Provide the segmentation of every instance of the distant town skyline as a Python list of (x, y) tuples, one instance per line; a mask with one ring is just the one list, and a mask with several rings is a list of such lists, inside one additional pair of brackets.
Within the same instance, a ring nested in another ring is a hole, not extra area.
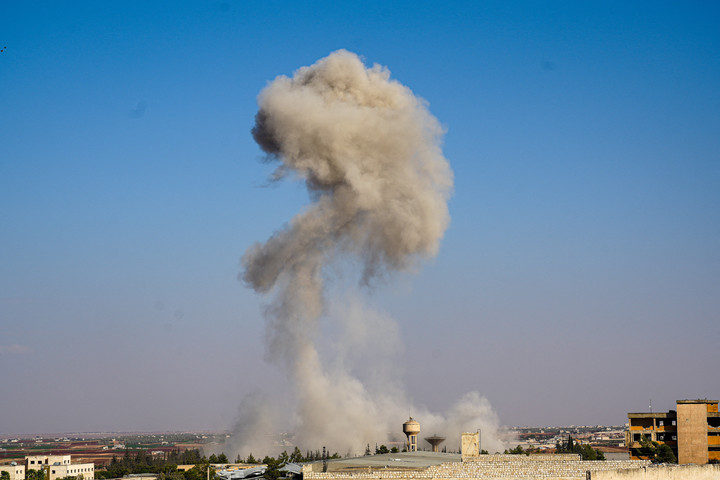
[[(680, 399), (719, 398), (720, 221), (720, 6), (713, 4), (481, 2), (197, 2), (100, 4), (81, 1), (66, 5), (15, 2), (4, 6), (0, 21), (0, 339), (0, 435), (85, 431), (232, 430), (245, 397), (257, 393), (292, 403), (286, 392), (287, 377), (265, 361), (264, 299), (239, 281), (242, 254), (253, 244), (264, 240), (310, 203), (301, 181), (275, 182), (250, 132), (258, 109), (257, 95), (271, 81), (343, 48), (360, 55), (366, 66), (381, 65), (423, 100), (445, 130), (443, 152), (455, 174), (449, 225), (436, 257), (409, 273), (396, 274), (368, 286), (357, 286), (355, 264), (340, 265), (324, 296), (331, 307), (359, 297), (371, 311), (391, 319), (395, 330), (375, 332), (370, 318), (363, 325), (371, 341), (363, 355), (374, 356), (393, 346), (386, 367), (397, 371), (414, 406), (443, 412), (469, 391), (480, 392), (505, 426), (624, 425), (630, 412), (667, 411)], [(338, 319), (328, 315), (321, 322), (326, 359), (343, 350)]]

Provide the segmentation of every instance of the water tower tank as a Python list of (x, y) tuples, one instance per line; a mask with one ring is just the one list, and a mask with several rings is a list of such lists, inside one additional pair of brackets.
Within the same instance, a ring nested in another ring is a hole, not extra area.
[(417, 451), (417, 436), (420, 431), (420, 424), (411, 417), (410, 417), (408, 421), (403, 424), (403, 431), (407, 437), (407, 451), (412, 452)]
[(436, 434), (430, 437), (426, 437), (425, 439), (432, 447), (432, 451), (434, 452), (438, 452), (439, 450), (439, 445), (443, 442), (444, 442), (446, 438), (444, 437), (439, 436)]

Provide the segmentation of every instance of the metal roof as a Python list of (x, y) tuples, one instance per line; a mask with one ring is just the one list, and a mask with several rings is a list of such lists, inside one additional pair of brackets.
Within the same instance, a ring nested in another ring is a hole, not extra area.
[(237, 480), (261, 476), (265, 473), (267, 467), (265, 465), (246, 469), (238, 470), (224, 470), (217, 472), (217, 476), (218, 476), (225, 480)]

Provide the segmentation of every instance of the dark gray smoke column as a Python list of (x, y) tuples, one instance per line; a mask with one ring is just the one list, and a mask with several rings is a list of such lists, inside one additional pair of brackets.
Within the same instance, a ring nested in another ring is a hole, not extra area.
[[(298, 400), (299, 434), (326, 441), (331, 433), (326, 418), (334, 418), (332, 428), (355, 430), (360, 447), (369, 441), (362, 437), (369, 416), (378, 414), (378, 406), (363, 386), (347, 372), (328, 373), (319, 360), (314, 343), (317, 319), (325, 312), (324, 293), (325, 266), (341, 256), (357, 258), (362, 270), (359, 280), (366, 284), (379, 274), (408, 269), (420, 259), (435, 255), (449, 221), (447, 199), (452, 189), (452, 173), (440, 147), (443, 129), (428, 111), (425, 102), (391, 77), (388, 70), (378, 65), (367, 68), (355, 54), (341, 49), (309, 67), (300, 68), (292, 78), (279, 76), (261, 92), (253, 136), (262, 149), (279, 164), (273, 176), (278, 179), (290, 174), (303, 179), (314, 202), (264, 244), (255, 244), (244, 254), (242, 279), (257, 292), (276, 294), (267, 311), (269, 357), (286, 369), (295, 382)], [(375, 428), (385, 434), (387, 430), (375, 422)]]

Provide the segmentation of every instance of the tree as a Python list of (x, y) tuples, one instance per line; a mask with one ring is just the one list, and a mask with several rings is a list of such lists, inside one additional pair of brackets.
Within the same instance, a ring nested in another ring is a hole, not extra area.
[(388, 448), (384, 445), (380, 445), (380, 446), (378, 449), (376, 446), (376, 454), (385, 454), (390, 453)]
[(398, 453), (398, 448), (395, 446), (393, 446), (390, 451), (390, 453)]
[(205, 480), (205, 476), (202, 473), (199, 466), (195, 465), (190, 469), (186, 470), (183, 474), (183, 480)]
[(303, 457), (301, 452), (297, 446), (296, 446), (290, 456), (289, 461), (295, 463), (299, 463), (303, 461)]
[(0, 472), (0, 480), (10, 480), (10, 475), (8, 471), (4, 471)]
[(26, 480), (44, 480), (45, 476), (45, 471), (41, 468), (40, 470), (36, 470), (32, 469), (26, 471)]
[[(109, 476), (108, 478), (119, 478), (124, 476), (130, 473), (129, 468), (124, 465), (124, 462), (122, 462), (115, 456), (113, 456), (111, 462), (106, 471)], [(33, 480), (28, 478), (27, 480)], [(97, 471), (96, 474), (97, 477)]]
[(149, 458), (146, 450), (142, 449), (137, 451), (132, 465), (133, 473), (146, 473), (149, 465)]
[(251, 453), (250, 453), (245, 462), (246, 463), (250, 464), (254, 464), (258, 463), (258, 462)]
[(595, 450), (589, 445), (585, 444), (580, 446), (580, 450), (581, 458), (584, 460), (597, 460), (597, 454)]
[(203, 456), (202, 462), (195, 464), (195, 466), (183, 473), (184, 480), (206, 480), (207, 478), (214, 479), (216, 474), (216, 472), (214, 468), (210, 466), (209, 462)]
[(641, 457), (645, 457), (654, 463), (677, 463), (677, 459), (673, 451), (668, 445), (659, 443), (655, 441), (651, 441), (646, 435), (642, 435), (639, 442), (641, 447), (636, 450), (637, 456)]
[(218, 463), (229, 463), (229, 461), (225, 453), (221, 453), (217, 458)]
[(677, 463), (677, 459), (674, 453), (670, 447), (666, 444), (661, 444), (658, 448), (656, 456), (657, 463)]
[(266, 480), (277, 480), (281, 475), (279, 469), (282, 465), (280, 461), (270, 456), (265, 456), (262, 461), (267, 467), (263, 476)]
[(572, 436), (568, 436), (568, 441), (564, 444), (558, 441), (556, 444), (556, 453), (572, 453), (579, 454), (583, 460), (605, 460), (604, 454), (598, 450), (594, 449), (588, 444), (583, 445), (573, 440)]
[(657, 452), (658, 442), (651, 442), (649, 438), (645, 435), (641, 435), (639, 441), (640, 447), (637, 451), (639, 457), (646, 457), (650, 460), (654, 462)]

